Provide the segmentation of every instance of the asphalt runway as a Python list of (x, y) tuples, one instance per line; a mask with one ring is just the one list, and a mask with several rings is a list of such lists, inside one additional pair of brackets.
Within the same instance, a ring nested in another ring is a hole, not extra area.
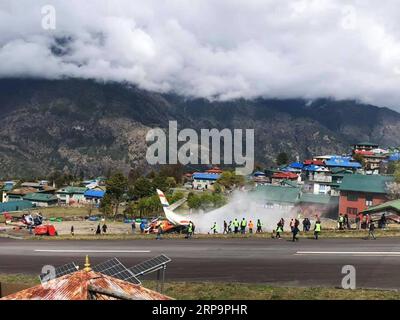
[(276, 285), (303, 286), (321, 286), (340, 287), (343, 278), (342, 267), (350, 264), (356, 268), (356, 284), (358, 288), (373, 288), (400, 289), (400, 238), (383, 238), (375, 240), (349, 239), (323, 239), (319, 240), (303, 239), (296, 243), (285, 240), (252, 238), (244, 239), (182, 239), (107, 241), (45, 241), (29, 241), (0, 238), (0, 273), (16, 273), (39, 274), (44, 265), (59, 266), (72, 261), (83, 267), (85, 254), (90, 256), (92, 265), (117, 256), (128, 268), (151, 257), (164, 253), (173, 260), (167, 266), (166, 280), (265, 283)]

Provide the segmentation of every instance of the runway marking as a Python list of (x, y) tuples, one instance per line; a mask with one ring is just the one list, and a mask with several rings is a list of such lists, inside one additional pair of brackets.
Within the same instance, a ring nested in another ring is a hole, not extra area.
[(368, 251), (370, 252), (362, 251), (311, 251), (297, 251), (295, 255), (341, 255), (362, 256), (389, 256), (393, 257), (397, 256), (400, 257), (400, 252), (395, 251), (393, 252), (376, 252)]
[(148, 250), (89, 250), (91, 249), (85, 250), (78, 250), (72, 249), (74, 250), (54, 249), (37, 249), (33, 250), (36, 252), (40, 252), (59, 253), (149, 253), (152, 251)]

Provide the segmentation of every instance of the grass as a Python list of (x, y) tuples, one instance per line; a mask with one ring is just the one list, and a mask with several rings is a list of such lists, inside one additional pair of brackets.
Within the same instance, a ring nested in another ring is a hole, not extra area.
[[(209, 282), (165, 282), (163, 294), (179, 300), (281, 300), (373, 300), (400, 300), (400, 292), (396, 291), (360, 289), (352, 290), (346, 290), (335, 288), (328, 288), (318, 287), (314, 288), (292, 287), (280, 287), (261, 284), (222, 283), (218, 282), (213, 283)], [(23, 284), (28, 287), (36, 285), (40, 283), (37, 276), (18, 274), (0, 274), (0, 282), (12, 284)], [(143, 285), (150, 289), (156, 290), (157, 285), (157, 281), (144, 281)]]
[[(42, 207), (44, 208), (40, 208), (30, 209), (31, 213), (40, 212), (41, 212), (41, 214), (47, 218), (54, 218), (59, 217), (63, 218), (68, 217), (84, 217), (88, 215), (89, 215), (89, 208), (85, 207)], [(91, 211), (91, 215), (96, 215), (100, 214), (99, 210), (97, 208), (93, 208)], [(21, 216), (25, 212), (21, 212), (19, 213), (13, 213), (14, 216)]]

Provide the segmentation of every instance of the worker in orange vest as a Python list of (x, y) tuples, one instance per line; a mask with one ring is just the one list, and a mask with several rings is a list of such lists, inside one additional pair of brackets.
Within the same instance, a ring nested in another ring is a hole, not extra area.
[(252, 234), (253, 232), (254, 225), (252, 221), (253, 220), (250, 220), (248, 225), (249, 229), (249, 233)]

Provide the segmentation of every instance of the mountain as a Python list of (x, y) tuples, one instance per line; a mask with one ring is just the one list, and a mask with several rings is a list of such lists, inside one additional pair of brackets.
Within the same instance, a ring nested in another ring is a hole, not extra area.
[(173, 94), (163, 94), (145, 91), (125, 84), (115, 83), (101, 83), (89, 80), (71, 79), (61, 80), (14, 79), (0, 79), (0, 178), (44, 176), (55, 170), (63, 170), (74, 174), (99, 175), (116, 168), (127, 171), (132, 167), (146, 167), (144, 156), (146, 151), (145, 136), (149, 128), (158, 127), (167, 128), (169, 120), (177, 120), (179, 128), (255, 129), (255, 148), (256, 162), (270, 165), (281, 150), (287, 152), (294, 160), (296, 156), (304, 158), (317, 154), (340, 153), (348, 152), (352, 143), (365, 140), (378, 143), (384, 146), (400, 146), (400, 114), (392, 110), (350, 101), (336, 101), (322, 98), (311, 102), (300, 99), (284, 100), (257, 99), (252, 101), (241, 99), (225, 102), (186, 98)]

